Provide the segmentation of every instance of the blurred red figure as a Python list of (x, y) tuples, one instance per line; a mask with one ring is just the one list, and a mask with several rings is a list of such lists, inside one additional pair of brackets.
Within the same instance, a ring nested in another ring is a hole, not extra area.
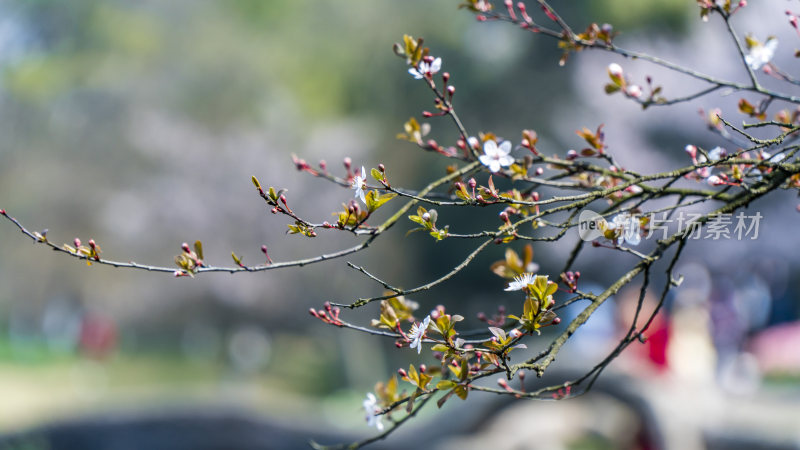
[(90, 357), (98, 359), (104, 359), (113, 351), (116, 345), (117, 337), (117, 329), (115, 324), (112, 319), (103, 316), (87, 314), (83, 319), (80, 335), (79, 345), (82, 352)]

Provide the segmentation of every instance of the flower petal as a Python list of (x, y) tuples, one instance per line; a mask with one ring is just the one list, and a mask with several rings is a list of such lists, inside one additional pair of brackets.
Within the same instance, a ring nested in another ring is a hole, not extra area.
[(484, 145), (483, 149), (485, 154), (491, 156), (496, 156), (498, 153), (498, 148), (496, 142), (492, 140), (489, 140), (484, 143)]
[(428, 71), (431, 73), (438, 73), (441, 68), (441, 58), (437, 57), (432, 63)]
[(499, 148), (500, 154), (504, 155), (508, 155), (511, 151), (512, 147), (512, 145), (510, 141), (505, 141), (500, 144)]

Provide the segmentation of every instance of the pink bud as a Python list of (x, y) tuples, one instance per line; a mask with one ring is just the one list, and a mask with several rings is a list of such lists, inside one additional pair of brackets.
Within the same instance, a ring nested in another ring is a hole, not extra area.
[(556, 318), (555, 317), (551, 323), (552, 325), (556, 325), (560, 324), (561, 320), (561, 318), (557, 317)]
[(477, 184), (476, 180), (474, 178), (470, 178), (468, 181), (468, 184), (471, 189), (475, 189), (475, 188)]
[(94, 240), (92, 239), (91, 238), (88, 242), (88, 245), (93, 249), (95, 249), (96, 248), (96, 244)]
[(427, 369), (426, 365), (425, 364), (421, 364), (419, 367), (419, 372), (421, 373), (425, 373)]
[(345, 157), (343, 160), (344, 167), (348, 170), (350, 170), (352, 163), (352, 161), (350, 157)]
[(423, 111), (422, 113), (423, 117), (428, 118), (432, 117), (433, 115), (434, 114), (428, 111)]
[(448, 86), (447, 89), (448, 94), (452, 97), (454, 95), (455, 91), (456, 90), (454, 86), (450, 85), (452, 86)]
[(385, 173), (386, 170), (384, 164), (383, 165), (382, 163), (378, 165), (378, 168), (381, 173)]
[(450, 76), (449, 72), (445, 72), (442, 74), (442, 78), (445, 84), (446, 83), (449, 81)]
[(616, 63), (611, 63), (607, 69), (610, 76), (617, 78), (621, 78), (623, 74), (623, 70), (620, 65)]
[(261, 248), (262, 253), (267, 254), (268, 250), (266, 245), (262, 245)]
[(485, 15), (479, 14), (480, 15), (476, 15), (476, 20), (480, 22), (485, 22), (487, 19)]
[(400, 368), (397, 372), (401, 377), (405, 378), (407, 377), (407, 373), (404, 369)]
[(4, 215), (5, 217), (6, 213), (6, 210), (4, 209), (0, 209), (0, 215)]
[(80, 247), (81, 245), (81, 241), (80, 239), (76, 237), (73, 242), (75, 247)]
[(578, 156), (577, 150), (571, 149), (569, 150), (568, 151), (566, 157), (567, 160), (573, 160), (577, 158)]
[(544, 172), (542, 167), (537, 167), (535, 171), (535, 174), (538, 176), (542, 175), (543, 173)]

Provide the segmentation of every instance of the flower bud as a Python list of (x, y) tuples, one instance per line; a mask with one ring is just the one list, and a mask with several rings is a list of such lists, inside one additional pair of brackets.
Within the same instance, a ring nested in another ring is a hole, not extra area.
[(425, 222), (429, 222), (430, 220), (430, 214), (428, 212), (424, 212), (426, 213), (423, 213), (422, 218)]
[(568, 151), (566, 157), (567, 160), (573, 160), (577, 158), (578, 156), (577, 150), (571, 149), (569, 150)]
[(91, 238), (88, 242), (88, 245), (93, 249), (95, 249), (96, 248), (96, 244), (94, 240), (92, 239)]
[(450, 77), (450, 76), (449, 72), (444, 72), (442, 75), (443, 82), (446, 83), (449, 81)]
[(474, 178), (470, 178), (468, 181), (468, 184), (471, 189), (475, 189), (477, 185), (477, 183), (475, 179)]
[[(76, 248), (81, 246), (81, 241), (80, 239), (76, 237), (73, 242)], [(184, 243), (183, 245), (186, 245), (186, 248), (188, 248), (188, 245)]]
[(421, 364), (419, 367), (419, 372), (421, 373), (425, 373), (427, 369), (427, 366), (425, 364)]
[(552, 325), (556, 325), (560, 324), (561, 320), (561, 318), (560, 317), (555, 317), (551, 323)]
[(343, 160), (343, 164), (345, 168), (349, 171), (351, 169), (352, 161), (350, 157), (345, 157)]
[(611, 76), (615, 78), (621, 78), (623, 74), (623, 70), (620, 65), (616, 63), (613, 63), (608, 66), (607, 70), (610, 76)]
[(501, 387), (505, 389), (510, 389), (506, 380), (502, 378), (500, 378), (497, 380), (497, 384)]
[(517, 338), (521, 336), (523, 336), (522, 335), (521, 331), (515, 328), (509, 331), (509, 336), (513, 338)]
[(400, 368), (397, 372), (403, 378), (407, 378), (407, 373), (404, 369)]
[(384, 164), (380, 163), (378, 166), (378, 170), (382, 173), (385, 173), (386, 170)]
[(319, 166), (321, 170), (326, 171), (327, 169), (327, 164), (325, 160), (320, 160), (319, 162)]
[(454, 86), (453, 87), (452, 85), (447, 87), (447, 91), (450, 97), (451, 97), (454, 95), (455, 91), (456, 90)]
[(432, 117), (433, 115), (434, 114), (428, 111), (423, 111), (422, 114), (423, 117), (428, 118)]
[(0, 209), (0, 215), (4, 215), (5, 217), (6, 213), (6, 210), (4, 209)]

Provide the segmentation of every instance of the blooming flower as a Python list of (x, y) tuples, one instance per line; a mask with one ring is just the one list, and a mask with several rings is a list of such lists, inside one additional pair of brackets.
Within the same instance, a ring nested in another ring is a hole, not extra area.
[(749, 52), (745, 57), (745, 61), (752, 70), (758, 70), (768, 63), (773, 57), (779, 41), (774, 37), (770, 37), (764, 44), (756, 43), (750, 47)]
[(435, 74), (440, 71), (441, 67), (441, 58), (436, 58), (430, 63), (424, 61), (420, 61), (417, 68), (411, 68), (407, 71), (416, 79), (421, 79), (427, 75), (431, 75)]
[(366, 176), (365, 169), (362, 165), (360, 175), (356, 175), (353, 180), (351, 186), (355, 191), (354, 197), (360, 198), (363, 203), (366, 204), (365, 192), (364, 188), (366, 187)]
[(616, 216), (609, 225), (610, 228), (619, 230), (619, 236), (616, 241), (619, 246), (623, 241), (633, 245), (638, 245), (641, 240), (639, 221), (635, 217), (627, 213), (623, 213)]
[(489, 140), (484, 143), (484, 154), (479, 157), (481, 163), (489, 167), (491, 172), (498, 172), (503, 167), (509, 166), (514, 162), (514, 158), (510, 154), (512, 145), (510, 141), (505, 141), (498, 146), (494, 140)]
[(382, 409), (377, 405), (377, 400), (373, 393), (367, 393), (367, 397), (362, 404), (366, 414), (365, 416), (368, 426), (373, 426), (380, 431), (384, 430), (384, 426), (381, 421), (382, 416), (378, 414)]
[(409, 348), (417, 348), (418, 354), (421, 353), (421, 349), (422, 339), (427, 329), (431, 319), (430, 315), (427, 315), (420, 324), (414, 324), (409, 334), (409, 337), (412, 341)]
[(534, 280), (534, 273), (524, 273), (516, 277), (509, 284), (505, 291), (515, 291), (525, 289), (529, 284), (533, 284)]
[(716, 161), (728, 155), (725, 149), (721, 147), (717, 146), (708, 152), (709, 159), (712, 161)]

